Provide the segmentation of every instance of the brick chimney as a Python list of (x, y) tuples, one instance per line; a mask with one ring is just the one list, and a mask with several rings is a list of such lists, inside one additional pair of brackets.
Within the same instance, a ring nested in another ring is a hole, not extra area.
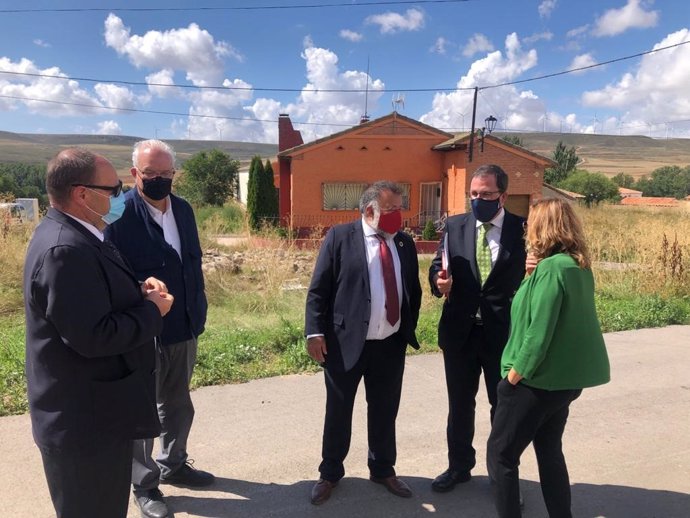
[(279, 131), (278, 140), (279, 152), (303, 144), (301, 133), (293, 128), (290, 118), (288, 114), (280, 114), (278, 123), (279, 125)]

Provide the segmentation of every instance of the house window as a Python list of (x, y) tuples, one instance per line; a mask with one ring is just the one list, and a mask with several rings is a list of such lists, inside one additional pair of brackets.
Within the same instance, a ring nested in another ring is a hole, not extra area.
[(323, 210), (355, 210), (359, 208), (359, 200), (364, 190), (368, 187), (368, 183), (327, 183), (323, 185)]
[[(322, 185), (323, 193), (323, 210), (357, 210), (359, 207), (359, 201), (363, 192), (371, 184), (363, 183), (326, 183)], [(410, 206), (410, 196), (411, 184), (407, 183), (398, 183), (403, 192), (402, 197), (402, 210), (409, 210)]]

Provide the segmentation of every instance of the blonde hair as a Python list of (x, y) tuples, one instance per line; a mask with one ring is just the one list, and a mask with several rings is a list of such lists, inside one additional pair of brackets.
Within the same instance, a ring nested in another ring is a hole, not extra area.
[(580, 268), (591, 268), (591, 262), (588, 250), (585, 242), (582, 224), (580, 220), (569, 203), (559, 199), (542, 199), (532, 204), (527, 223), (526, 240), (528, 252), (532, 254), (538, 259), (543, 259), (558, 253), (567, 253), (579, 264)]

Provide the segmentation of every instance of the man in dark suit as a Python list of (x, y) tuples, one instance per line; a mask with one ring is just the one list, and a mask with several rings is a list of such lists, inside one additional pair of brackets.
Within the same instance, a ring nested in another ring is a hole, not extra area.
[(177, 302), (163, 320), (163, 329), (160, 342), (156, 349), (156, 362), (157, 402), (162, 432), (160, 436), (160, 452), (155, 461), (152, 457), (153, 439), (146, 439), (135, 442), (132, 469), (132, 480), (135, 500), (144, 518), (165, 518), (170, 513), (159, 487), (159, 482), (190, 487), (208, 486), (215, 480), (212, 474), (194, 468), (188, 460), (187, 442), (194, 416), (194, 410), (189, 388), (197, 353), (197, 338), (204, 330), (207, 308), (202, 269), (202, 254), (194, 214), (188, 202), (170, 193), (175, 169), (175, 153), (170, 146), (160, 140), (146, 140), (135, 143), (131, 173), (135, 182), (135, 188), (126, 193), (124, 215), (106, 230), (106, 237), (114, 242), (140, 279), (153, 276), (162, 280)]
[(362, 195), (359, 206), (362, 216), (361, 220), (331, 228), (322, 243), (307, 296), (306, 309), (306, 329), (308, 354), (323, 365), (327, 397), (319, 480), (312, 489), (311, 504), (319, 505), (329, 498), (334, 487), (344, 475), (343, 463), (350, 446), (353, 405), (359, 383), (363, 377), (367, 394), (370, 480), (383, 485), (396, 496), (411, 497), (410, 488), (395, 474), (396, 450), (395, 423), (400, 402), (406, 346), (420, 347), (415, 334), (421, 300), (417, 255), (414, 242), (407, 234), (399, 231), (401, 226), (402, 190), (393, 182), (383, 181), (372, 184)]
[(159, 430), (155, 407), (154, 338), (162, 331), (162, 318), (170, 309), (172, 300), (163, 283), (153, 278), (140, 283), (114, 247), (103, 240), (103, 229), (121, 214), (122, 186), (113, 167), (105, 158), (82, 149), (65, 149), (48, 163), (46, 182), (51, 208), (34, 233), (27, 251), (24, 275), (26, 326), (26, 373), (33, 434), (41, 453), (50, 494), (59, 518), (122, 518), (126, 517), (131, 473), (132, 439), (155, 436)]
[(447, 432), (449, 467), (432, 482), (432, 490), (440, 492), (451, 491), (457, 484), (469, 481), (476, 462), (476, 453), (472, 445), (474, 434), (476, 396), (482, 371), (491, 408), (490, 416), (493, 420), (496, 403), (496, 387), (500, 379), (500, 359), (509, 334), (510, 307), (512, 299), (524, 276), (526, 256), (523, 229), (524, 219), (510, 213), (503, 208), (507, 199), (508, 176), (498, 165), (483, 165), (473, 173), (470, 186), (471, 212), (447, 218), (445, 233), (428, 273), (432, 292), (437, 297), (446, 296), (438, 328), (438, 341), (443, 353), (449, 403)]

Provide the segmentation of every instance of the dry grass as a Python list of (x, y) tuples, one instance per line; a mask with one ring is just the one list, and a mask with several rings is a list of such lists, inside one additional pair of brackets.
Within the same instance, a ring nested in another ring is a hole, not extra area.
[(28, 242), (35, 226), (27, 224), (9, 224), (3, 221), (0, 225), (0, 314), (12, 313), (21, 310), (23, 305), (22, 288), (22, 276), (24, 260)]

